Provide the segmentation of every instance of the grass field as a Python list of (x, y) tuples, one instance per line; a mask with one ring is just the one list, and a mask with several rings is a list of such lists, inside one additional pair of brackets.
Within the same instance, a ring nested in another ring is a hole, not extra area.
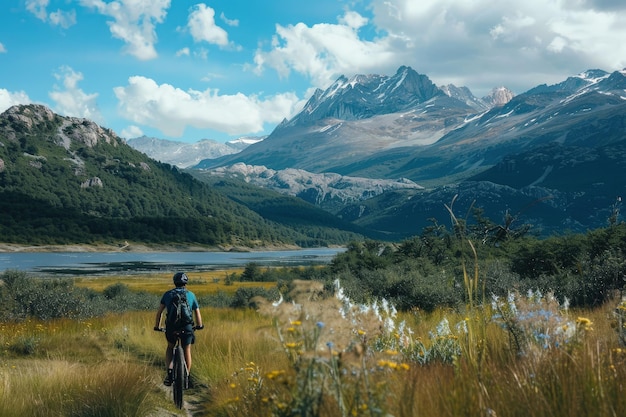
[[(188, 413), (197, 416), (531, 416), (623, 416), (626, 409), (626, 347), (620, 345), (618, 312), (626, 310), (626, 304), (614, 300), (595, 310), (572, 311), (559, 308), (546, 296), (517, 300), (513, 317), (509, 300), (469, 309), (395, 313), (389, 305), (357, 306), (342, 298), (321, 299), (315, 282), (296, 285), (296, 303), (261, 304), (259, 310), (202, 308), (206, 329), (196, 333), (192, 373), (198, 383), (189, 393)], [(110, 315), (88, 320), (61, 320), (0, 323), (0, 415), (4, 417), (23, 416), (160, 416), (186, 415), (174, 409), (168, 391), (162, 387), (164, 336), (153, 331), (154, 311)], [(150, 275), (145, 277), (81, 279), (76, 284), (100, 290), (121, 280), (132, 288), (160, 294), (170, 287), (170, 276)], [(191, 274), (192, 290), (200, 294), (231, 290), (221, 282), (219, 273)]]
[[(77, 278), (74, 283), (79, 287), (89, 288), (100, 292), (110, 286), (121, 282), (134, 291), (143, 291), (154, 294), (160, 294), (172, 288), (172, 277), (171, 273), (162, 273), (160, 274), (151, 274), (132, 276), (119, 276), (89, 277)], [(226, 283), (226, 275), (235, 273), (240, 275), (243, 269), (232, 269), (224, 271), (191, 272), (187, 274), (190, 280), (188, 287), (192, 291), (198, 296), (210, 295), (222, 292), (226, 294), (232, 294), (242, 287), (257, 287), (272, 288), (276, 284), (272, 282), (257, 283), (259, 282), (243, 282), (235, 281), (229, 284)]]

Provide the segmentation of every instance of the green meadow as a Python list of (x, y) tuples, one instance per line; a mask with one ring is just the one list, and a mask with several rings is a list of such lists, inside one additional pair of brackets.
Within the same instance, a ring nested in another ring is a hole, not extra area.
[[(163, 386), (165, 341), (163, 335), (153, 331), (154, 309), (108, 314), (87, 318), (5, 320), (0, 323), (0, 416), (26, 416), (418, 416), (621, 416), (626, 408), (626, 349), (623, 344), (626, 304), (616, 297), (594, 308), (572, 309), (559, 303), (549, 294), (511, 292), (508, 297), (466, 303), (463, 307), (400, 311), (384, 301), (358, 305), (347, 298), (337, 282), (333, 292), (316, 281), (294, 280), (285, 295), (290, 301), (255, 299), (255, 308), (201, 308), (206, 328), (196, 333), (192, 374), (195, 384), (186, 394), (186, 410), (175, 410), (169, 389)], [(133, 290), (159, 294), (170, 287), (170, 276), (152, 275), (140, 277), (115, 277), (75, 280), (74, 286), (99, 292), (121, 283)], [(190, 289), (201, 296), (236, 289), (236, 285), (269, 286), (276, 282), (223, 284), (228, 271), (192, 274)], [(475, 277), (466, 275), (469, 290)]]

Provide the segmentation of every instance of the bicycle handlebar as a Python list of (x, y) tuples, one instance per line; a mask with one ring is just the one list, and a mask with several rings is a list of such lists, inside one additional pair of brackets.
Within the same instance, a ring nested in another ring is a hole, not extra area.
[[(152, 330), (159, 332), (165, 332), (166, 330), (165, 328), (161, 327), (154, 327), (154, 329)], [(204, 325), (200, 326), (193, 326), (192, 329), (195, 330), (200, 330), (204, 329)]]

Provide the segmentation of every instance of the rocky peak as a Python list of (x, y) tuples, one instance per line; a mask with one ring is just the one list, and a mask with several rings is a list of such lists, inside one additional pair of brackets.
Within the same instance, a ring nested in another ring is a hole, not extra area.
[(495, 88), (486, 96), (482, 98), (482, 101), (490, 107), (498, 107), (502, 106), (506, 104), (514, 98), (514, 93), (505, 87), (501, 86)]
[(51, 131), (57, 126), (57, 133), (53, 140), (59, 145), (68, 150), (72, 141), (84, 144), (89, 147), (93, 147), (101, 141), (117, 146), (121, 140), (112, 130), (103, 128), (88, 119), (58, 116), (45, 106), (33, 104), (12, 106), (0, 115), (6, 122), (1, 122), (0, 126), (5, 137), (10, 140), (14, 140), (24, 133), (34, 134), (38, 131)]
[(341, 75), (327, 90), (316, 90), (305, 106), (302, 112), (287, 124), (292, 125), (304, 125), (327, 118), (334, 118), (344, 120), (359, 120), (378, 115), (393, 113), (406, 110), (418, 104), (429, 100), (437, 96), (442, 96), (443, 92), (437, 88), (427, 76), (419, 74), (410, 67), (401, 66), (393, 76), (358, 74), (350, 78)]
[(10, 123), (3, 123), (2, 126), (6, 138), (10, 140), (15, 140), (19, 132), (26, 132), (30, 133), (42, 125), (55, 121), (56, 115), (47, 107), (40, 105), (17, 105), (9, 108), (2, 114), (2, 118), (6, 119)]

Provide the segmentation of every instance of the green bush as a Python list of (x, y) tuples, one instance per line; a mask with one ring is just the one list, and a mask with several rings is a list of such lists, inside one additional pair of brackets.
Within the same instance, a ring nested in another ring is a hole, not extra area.
[(4, 284), (0, 288), (0, 320), (22, 320), (31, 317), (44, 320), (56, 318), (87, 318), (101, 315), (107, 312), (120, 312), (134, 310), (151, 310), (158, 304), (158, 296), (142, 292), (133, 292), (123, 284), (116, 284), (105, 289), (102, 294), (75, 286), (71, 279), (44, 278), (36, 278), (19, 271), (6, 271), (0, 277)]

